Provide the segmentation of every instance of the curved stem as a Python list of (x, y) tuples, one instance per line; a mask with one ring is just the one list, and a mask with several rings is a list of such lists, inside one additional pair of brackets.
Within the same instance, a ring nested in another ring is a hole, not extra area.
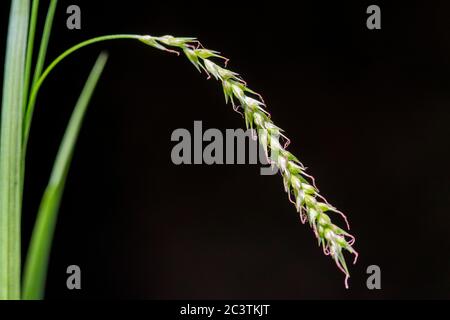
[(90, 39), (80, 43), (72, 47), (64, 52), (51, 63), (45, 70), (36, 82), (32, 88), (26, 111), (24, 122), (24, 132), (23, 141), (24, 153), (25, 153), (27, 146), (31, 124), (33, 114), (37, 96), (40, 88), (47, 77), (54, 68), (63, 60), (68, 56), (78, 50), (89, 45), (96, 43), (110, 40), (125, 39), (132, 39), (139, 40), (143, 37), (141, 35), (119, 34), (117, 35), (112, 35), (102, 36)]

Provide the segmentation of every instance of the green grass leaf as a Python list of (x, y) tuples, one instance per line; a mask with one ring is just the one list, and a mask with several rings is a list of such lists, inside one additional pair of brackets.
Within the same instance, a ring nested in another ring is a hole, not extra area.
[(32, 86), (34, 86), (41, 76), (45, 61), (47, 52), (48, 45), (51, 33), (53, 22), (58, 1), (56, 0), (51, 0), (48, 10), (41, 41), (40, 46), (39, 52), (36, 64), (34, 76), (33, 77)]
[(25, 265), (24, 276), (23, 299), (31, 300), (42, 299), (44, 295), (47, 270), (52, 241), (61, 200), (67, 176), (76, 143), (85, 113), (96, 86), (107, 61), (107, 53), (102, 53), (98, 58), (92, 70), (83, 90), (75, 107), (68, 125), (55, 161), (49, 183), (45, 191), (39, 210), (36, 223), (33, 232)]
[(11, 5), (4, 73), (0, 143), (0, 299), (20, 299), (20, 273), (21, 253), (20, 228), (22, 193), (22, 132), (24, 115), (25, 85), (24, 77), (26, 65), (27, 39), (29, 24), (30, 0), (13, 0)]
[(36, 28), (38, 16), (39, 0), (33, 0), (32, 4), (31, 15), (29, 25), (28, 39), (27, 46), (26, 61), (24, 77), (24, 100), (23, 102), (24, 106), (24, 110), (26, 109), (29, 89), (33, 57), (34, 44)]
[(36, 85), (39, 81), (42, 74), (47, 54), (47, 50), (52, 28), (58, 0), (51, 0), (48, 10), (45, 22), (37, 59), (33, 77), (30, 88), (31, 88), (29, 97), (28, 94), (28, 87), (30, 80), (31, 66), (34, 41), (35, 25), (36, 24), (39, 0), (33, 0), (33, 6), (31, 18), (29, 41), (29, 45), (27, 57), (26, 84), (26, 99), (24, 108), (25, 112), (25, 121), (23, 127), (23, 162), (24, 166), (23, 171), (23, 177), (25, 174), (25, 165), (28, 141), (28, 135), (31, 119), (28, 117), (29, 109), (33, 110), (35, 106), (37, 92), (38, 92), (40, 85)]

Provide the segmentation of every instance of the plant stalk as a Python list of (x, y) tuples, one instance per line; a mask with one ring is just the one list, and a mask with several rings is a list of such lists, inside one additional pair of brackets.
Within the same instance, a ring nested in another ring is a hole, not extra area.
[(38, 80), (34, 84), (31, 90), (27, 108), (26, 109), (23, 140), (24, 152), (26, 152), (26, 150), (29, 138), (29, 134), (36, 101), (39, 90), (45, 80), (52, 70), (63, 60), (68, 56), (78, 50), (89, 45), (100, 42), (111, 40), (126, 39), (131, 39), (138, 40), (142, 37), (138, 35), (122, 34), (118, 34), (116, 35), (112, 35), (102, 36), (90, 39), (80, 43), (72, 47), (64, 52), (53, 61), (45, 70), (40, 76)]

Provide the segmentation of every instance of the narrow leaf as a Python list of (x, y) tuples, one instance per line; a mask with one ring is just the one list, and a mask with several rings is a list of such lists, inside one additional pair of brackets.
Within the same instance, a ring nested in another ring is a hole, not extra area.
[(0, 142), (0, 300), (20, 298), (20, 269), (21, 256), (20, 227), (22, 192), (21, 174), (22, 166), (22, 138), (24, 94), (25, 90), (24, 77), (26, 60), (28, 25), (30, 6), (29, 0), (13, 0), (11, 5), (4, 73)]
[(89, 103), (107, 60), (107, 54), (102, 52), (92, 70), (83, 90), (75, 107), (68, 125), (57, 156), (54, 165), (48, 186), (45, 191), (39, 210), (36, 223), (33, 232), (25, 265), (24, 276), (23, 298), (29, 300), (42, 299), (44, 296), (45, 286), (49, 257), (56, 223), (61, 200), (68, 172), (76, 143), (85, 113)]
[(44, 26), (41, 42), (34, 75), (32, 85), (33, 86), (35, 85), (42, 73), (45, 62), (47, 51), (49, 41), (51, 33), (54, 17), (57, 5), (58, 0), (51, 0), (49, 6)]
[(36, 28), (38, 16), (39, 0), (33, 0), (32, 4), (31, 15), (30, 19), (28, 37), (27, 48), (26, 61), (24, 85), (24, 111), (26, 107), (28, 97), (28, 93), (30, 85), (31, 70), (32, 68), (33, 54)]

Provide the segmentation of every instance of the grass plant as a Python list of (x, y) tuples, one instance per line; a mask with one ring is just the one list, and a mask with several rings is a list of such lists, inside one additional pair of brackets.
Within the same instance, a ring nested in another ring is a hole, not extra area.
[(12, 0), (6, 50), (2, 99), (2, 112), (0, 138), (0, 299), (40, 299), (44, 297), (47, 269), (55, 226), (66, 180), (77, 139), (87, 107), (107, 61), (106, 53), (100, 54), (87, 80), (72, 114), (58, 152), (50, 178), (39, 208), (24, 267), (23, 278), (21, 274), (21, 215), (26, 167), (26, 152), (39, 91), (54, 68), (66, 58), (81, 49), (99, 42), (124, 39), (138, 41), (157, 49), (176, 54), (183, 53), (197, 70), (220, 81), (224, 94), (226, 103), (231, 103), (234, 110), (243, 115), (247, 128), (253, 129), (270, 162), (280, 170), (289, 200), (294, 204), (302, 222), (310, 225), (325, 254), (331, 256), (340, 270), (344, 273), (346, 287), (349, 273), (343, 252), (347, 251), (357, 257), (357, 252), (353, 249), (354, 238), (347, 231), (331, 222), (330, 212), (336, 213), (344, 218), (348, 230), (347, 218), (326, 201), (317, 188), (314, 179), (307, 174), (304, 166), (287, 148), (290, 141), (279, 127), (275, 125), (260, 94), (250, 89), (240, 75), (227, 68), (228, 60), (218, 52), (204, 48), (196, 38), (186, 37), (137, 35), (123, 34), (101, 36), (81, 42), (62, 53), (45, 67), (47, 50), (58, 0), (50, 1), (37, 57), (33, 59), (39, 0)]

